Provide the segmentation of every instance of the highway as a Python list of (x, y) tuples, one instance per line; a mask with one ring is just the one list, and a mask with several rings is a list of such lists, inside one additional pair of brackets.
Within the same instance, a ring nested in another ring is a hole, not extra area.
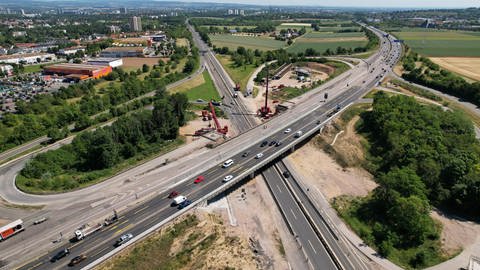
[[(220, 163), (212, 164), (205, 166), (205, 170), (202, 174), (207, 179), (203, 182), (195, 185), (193, 181), (197, 175), (190, 174), (190, 178), (178, 185), (175, 189), (188, 197), (195, 202), (189, 207), (180, 211), (169, 206), (170, 200), (166, 199), (166, 193), (162, 193), (136, 208), (121, 213), (121, 222), (113, 229), (107, 229), (90, 238), (74, 244), (66, 243), (63, 247), (72, 247), (72, 254), (85, 253), (89, 258), (84, 264), (90, 263), (95, 259), (113, 250), (113, 243), (118, 236), (126, 232), (132, 232), (135, 236), (157, 223), (170, 221), (174, 216), (187, 211), (198, 202), (221, 192), (238, 181), (257, 171), (291, 149), (303, 139), (316, 132), (329, 120), (328, 115), (338, 104), (343, 107), (348, 105), (363, 95), (376, 84), (379, 79), (380, 72), (368, 72), (366, 64), (360, 64), (356, 70), (347, 72), (306, 95), (307, 99), (301, 106), (293, 107), (290, 111), (276, 117), (268, 122), (269, 127), (266, 131), (259, 127), (250, 130), (225, 143), (218, 148), (232, 148), (228, 145), (241, 145), (230, 150), (228, 155), (223, 155), (224, 159), (231, 158), (236, 162), (230, 167), (225, 169), (220, 167)], [(63, 259), (53, 265), (48, 261), (50, 256), (54, 255), (54, 251), (41, 256), (26, 264), (20, 269), (56, 269), (64, 267), (68, 260)], [(278, 147), (272, 146), (260, 147), (260, 143), (263, 139), (282, 141), (282, 145)], [(383, 60), (381, 55), (375, 55), (370, 59), (372, 67), (380, 64)], [(328, 89), (331, 99), (323, 104), (321, 90)], [(221, 181), (228, 174), (234, 175), (234, 179), (226, 184)], [(298, 130), (302, 130), (305, 135), (300, 138), (295, 138), (293, 133)], [(255, 159), (254, 155), (261, 152), (265, 155), (260, 159)], [(284, 133), (284, 129), (288, 127), (292, 129), (292, 133)], [(345, 88), (345, 80), (351, 81), (350, 87)], [(246, 157), (241, 157), (244, 152), (251, 153)], [(89, 244), (93, 241), (99, 241), (93, 246)], [(245, 140), (247, 143), (238, 143)]]

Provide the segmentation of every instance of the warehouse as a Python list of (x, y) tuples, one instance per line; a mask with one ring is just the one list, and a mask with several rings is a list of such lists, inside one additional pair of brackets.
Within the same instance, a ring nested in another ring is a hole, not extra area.
[(64, 75), (69, 78), (76, 80), (83, 80), (88, 78), (92, 78), (96, 79), (107, 75), (112, 72), (112, 67), (110, 66), (89, 65), (85, 64), (70, 64), (64, 63), (66, 64), (57, 64), (49, 66), (44, 67), (44, 74), (51, 74)]
[(123, 60), (120, 58), (94, 58), (87, 61), (87, 64), (91, 65), (108, 66), (112, 67), (113, 68), (119, 67), (123, 65)]
[(44, 62), (56, 60), (56, 56), (54, 54), (46, 53), (28, 53), (26, 54), (20, 54), (4, 55), (0, 56), (0, 63), (25, 64), (35, 64), (40, 62)]
[(100, 56), (102, 57), (109, 58), (113, 58), (132, 57), (142, 57), (146, 54), (147, 48), (145, 47), (109, 47), (100, 52)]

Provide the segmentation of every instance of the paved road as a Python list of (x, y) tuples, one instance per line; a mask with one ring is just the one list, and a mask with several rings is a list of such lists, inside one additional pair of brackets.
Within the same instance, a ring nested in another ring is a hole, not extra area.
[[(347, 72), (305, 95), (305, 102), (298, 106), (294, 106), (287, 112), (269, 121), (267, 130), (260, 127), (254, 128), (211, 151), (219, 154), (207, 155), (189, 159), (186, 166), (181, 175), (172, 178), (178, 185), (176, 189), (185, 190), (184, 194), (194, 199), (202, 198), (213, 192), (218, 192), (263, 166), (289, 149), (297, 141), (291, 133), (287, 134), (283, 133), (283, 129), (290, 127), (294, 130), (302, 129), (305, 133), (314, 132), (322, 126), (316, 123), (320, 120), (323, 124), (327, 119), (326, 114), (339, 104), (345, 106), (357, 99), (377, 83), (379, 72), (369, 73), (364, 63), (352, 71)], [(171, 214), (171, 208), (148, 207), (151, 202), (148, 202), (144, 211), (152, 213), (153, 216), (164, 217), (164, 210)], [(285, 144), (279, 147), (260, 148), (259, 144), (264, 138), (280, 140)], [(36, 196), (27, 195), (27, 198), (41, 202), (56, 197), (75, 197), (75, 192), (66, 195)], [(207, 180), (196, 188), (192, 183), (196, 171), (204, 171)], [(219, 164), (228, 157), (233, 157), (236, 161), (235, 165), (227, 169), (219, 169)], [(149, 184), (158, 181), (153, 177), (159, 177), (155, 168), (151, 173), (147, 173), (145, 178), (150, 179)], [(227, 174), (237, 175), (231, 183), (223, 184), (220, 180)], [(328, 89), (331, 100), (325, 103), (318, 101), (323, 101), (323, 91)], [(21, 244), (32, 247), (38, 245), (28, 239), (22, 239)], [(259, 151), (263, 151), (264, 155), (261, 160), (256, 160), (251, 156)], [(370, 59), (375, 64), (383, 60), (378, 54)], [(141, 231), (148, 226), (140, 224), (133, 224), (131, 228), (136, 230), (138, 226)], [(251, 151), (249, 158), (242, 158), (241, 154), (246, 151)], [(30, 267), (44, 260), (49, 256), (45, 256), (35, 261)], [(346, 80), (350, 83), (351, 87), (345, 88), (344, 84)], [(75, 248), (83, 246), (88, 240), (79, 243)], [(153, 200), (162, 199), (164, 195), (155, 196)], [(7, 249), (9, 241), (0, 244)], [(108, 185), (107, 180), (96, 189)], [(125, 179), (129, 179), (130, 172), (125, 172)], [(12, 254), (8, 257), (15, 257), (16, 254)], [(99, 252), (105, 254), (108, 250)], [(129, 214), (129, 209), (124, 212)]]
[(300, 246), (300, 252), (303, 252), (309, 265), (314, 269), (318, 269), (333, 270), (337, 268), (321, 240), (317, 235), (314, 229), (303, 213), (301, 208), (296, 201), (278, 169), (274, 166), (273, 166), (266, 169), (262, 174), (277, 203), (288, 226)]

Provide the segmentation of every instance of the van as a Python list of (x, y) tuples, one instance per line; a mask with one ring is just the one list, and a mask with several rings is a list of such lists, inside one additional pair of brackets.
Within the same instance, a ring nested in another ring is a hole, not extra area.
[(225, 161), (222, 166), (224, 168), (226, 168), (232, 165), (234, 162), (232, 159), (228, 159), (230, 160)]
[(180, 195), (178, 196), (173, 199), (173, 203), (172, 204), (174, 205), (178, 205), (182, 203), (188, 199), (184, 196)]
[(303, 133), (301, 130), (296, 132), (294, 137), (297, 138), (298, 138), (303, 135)]

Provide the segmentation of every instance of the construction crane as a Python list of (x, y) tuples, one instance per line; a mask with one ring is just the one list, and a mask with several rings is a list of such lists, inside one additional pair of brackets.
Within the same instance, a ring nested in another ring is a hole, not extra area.
[(209, 104), (211, 111), (212, 117), (214, 121), (217, 132), (221, 133), (222, 134), (227, 134), (228, 130), (228, 126), (226, 125), (222, 128), (216, 116), (215, 110), (213, 105), (212, 102), (209, 102)]
[(272, 112), (270, 108), (269, 106), (268, 108), (268, 96), (269, 78), (269, 68), (267, 64), (266, 86), (265, 103), (265, 105), (258, 110), (258, 115), (263, 118), (267, 119), (271, 116)]
[(204, 120), (209, 119), (207, 120), (213, 119), (214, 121), (215, 128), (210, 126), (206, 128), (202, 128), (196, 131), (194, 135), (197, 136), (201, 136), (212, 131), (217, 131), (217, 132), (225, 135), (228, 131), (228, 127), (226, 124), (222, 129), (215, 113), (215, 110), (213, 105), (212, 102), (209, 102), (210, 111), (211, 111), (209, 115), (206, 111), (202, 111), (202, 116)]

